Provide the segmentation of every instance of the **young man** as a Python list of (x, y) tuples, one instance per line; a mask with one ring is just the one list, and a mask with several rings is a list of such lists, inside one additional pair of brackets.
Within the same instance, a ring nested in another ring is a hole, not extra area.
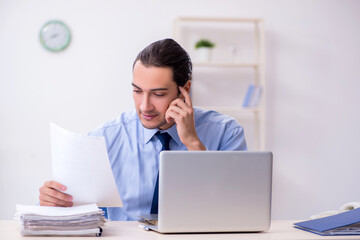
[[(164, 39), (151, 44), (139, 53), (133, 64), (133, 98), (135, 103), (136, 111), (124, 112), (116, 119), (109, 121), (92, 131), (89, 135), (105, 137), (109, 158), (116, 183), (124, 205), (124, 208), (108, 208), (108, 217), (113, 220), (136, 220), (138, 216), (149, 214), (154, 206), (159, 165), (159, 154), (163, 149), (176, 150), (247, 150), (243, 128), (232, 118), (213, 111), (206, 111), (193, 107), (189, 93), (191, 85), (192, 71), (192, 65), (189, 55), (178, 43), (171, 39)], [(66, 187), (54, 181), (47, 181), (40, 189), (40, 206), (72, 206), (72, 197), (59, 191), (65, 191)], [(160, 135), (167, 135), (169, 140), (166, 148)]]

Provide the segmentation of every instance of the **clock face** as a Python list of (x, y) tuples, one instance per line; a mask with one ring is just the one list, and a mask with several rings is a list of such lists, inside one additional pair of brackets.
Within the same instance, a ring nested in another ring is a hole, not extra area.
[(58, 52), (63, 50), (69, 45), (71, 37), (71, 34), (69, 28), (62, 22), (57, 20), (53, 20), (48, 22), (41, 28), (40, 33), (40, 41), (43, 46), (48, 50), (54, 52)]

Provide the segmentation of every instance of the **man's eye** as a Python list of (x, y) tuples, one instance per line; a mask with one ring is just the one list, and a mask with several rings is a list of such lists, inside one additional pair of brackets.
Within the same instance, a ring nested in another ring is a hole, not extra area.
[(154, 95), (160, 97), (165, 96), (165, 94), (163, 93), (154, 93)]
[(134, 89), (133, 92), (136, 93), (141, 93), (141, 90)]

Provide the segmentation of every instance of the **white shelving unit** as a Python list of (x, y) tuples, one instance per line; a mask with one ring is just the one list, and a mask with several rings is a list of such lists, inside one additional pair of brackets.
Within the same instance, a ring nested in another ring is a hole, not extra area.
[[(265, 150), (266, 143), (265, 140), (265, 101), (266, 97), (265, 64), (265, 38), (264, 23), (262, 19), (220, 18), (179, 17), (174, 22), (174, 37), (188, 52), (193, 61), (193, 72), (192, 91), (191, 93), (194, 105), (205, 109), (214, 110), (234, 117), (244, 126), (249, 150)], [(210, 40), (216, 44), (212, 52), (212, 58), (208, 61), (199, 61), (196, 57), (195, 42), (202, 38)], [(256, 85), (262, 87), (262, 92), (259, 104), (255, 107), (242, 107), (243, 102), (247, 89), (250, 84)]]

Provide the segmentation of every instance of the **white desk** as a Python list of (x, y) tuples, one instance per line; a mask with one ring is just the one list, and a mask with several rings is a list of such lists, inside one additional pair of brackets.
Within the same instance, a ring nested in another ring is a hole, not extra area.
[(42, 239), (76, 239), (80, 240), (91, 239), (95, 239), (99, 240), (104, 239), (117, 239), (126, 240), (131, 239), (135, 240), (172, 239), (192, 240), (193, 239), (204, 239), (208, 240), (215, 239), (230, 240), (234, 239), (238, 240), (247, 239), (265, 240), (269, 239), (283, 240), (281, 239), (291, 240), (298, 239), (296, 240), (319, 239), (323, 240), (334, 239), (360, 239), (360, 236), (329, 236), (331, 237), (321, 236), (297, 229), (293, 228), (292, 224), (297, 221), (293, 220), (281, 221), (273, 221), (270, 229), (268, 232), (256, 233), (234, 233), (212, 234), (162, 234), (151, 231), (146, 231), (140, 230), (137, 226), (139, 222), (130, 222), (118, 221), (108, 222), (104, 228), (103, 234), (100, 238), (96, 237), (25, 237), (21, 236), (19, 224), (13, 220), (2, 220), (0, 223), (0, 239), (9, 240), (17, 240), (21, 239), (25, 240)]

